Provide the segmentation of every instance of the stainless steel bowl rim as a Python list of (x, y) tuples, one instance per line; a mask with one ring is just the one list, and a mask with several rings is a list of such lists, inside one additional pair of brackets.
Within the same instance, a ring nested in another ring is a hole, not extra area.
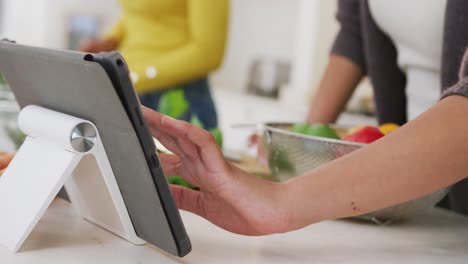
[[(264, 130), (268, 130), (277, 133), (295, 137), (307, 139), (312, 139), (318, 141), (337, 144), (352, 146), (357, 147), (363, 147), (369, 144), (359, 143), (341, 140), (328, 138), (314, 136), (302, 134), (294, 132), (289, 131), (285, 129), (277, 128), (270, 126), (271, 124), (266, 123), (268, 124), (263, 124), (263, 126)], [(276, 125), (288, 125), (288, 123), (281, 124), (279, 123)]]

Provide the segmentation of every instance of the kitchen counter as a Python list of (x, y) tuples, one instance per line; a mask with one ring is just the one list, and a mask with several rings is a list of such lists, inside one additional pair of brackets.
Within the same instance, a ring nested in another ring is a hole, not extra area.
[[(183, 259), (172, 257), (152, 246), (136, 246), (80, 218), (66, 201), (58, 199), (52, 204), (19, 253), (14, 254), (0, 247), (0, 263), (16, 264), (83, 263), (270, 263), (466, 263), (468, 259), (468, 219), (445, 211), (434, 209), (418, 220), (386, 226), (376, 226), (371, 224), (346, 220), (326, 221), (291, 233), (262, 237), (246, 237), (233, 234), (216, 227), (202, 218), (186, 212), (181, 213), (193, 246), (193, 251)], [(305, 117), (306, 109), (295, 109), (284, 107), (276, 101), (228, 91), (218, 90), (215, 94), (219, 108), (221, 124), (227, 140), (227, 148), (237, 151), (245, 151), (245, 139), (252, 133), (251, 129), (233, 129), (231, 125), (272, 121), (301, 121)], [(344, 114), (338, 123), (347, 124), (364, 124), (374, 120)], [(268, 174), (262, 168), (252, 171), (258, 175)], [(0, 146), (5, 137), (0, 129)], [(245, 164), (248, 168), (252, 169), (252, 164)]]
[(182, 216), (193, 245), (193, 250), (187, 257), (180, 259), (172, 257), (151, 246), (135, 246), (82, 219), (74, 213), (70, 204), (59, 199), (52, 204), (19, 253), (14, 254), (0, 247), (0, 263), (22, 264), (31, 263), (37, 264), (64, 263), (190, 263), (468, 263), (468, 219), (445, 211), (434, 209), (421, 219), (387, 226), (380, 226), (347, 220), (327, 221), (290, 233), (263, 237), (248, 237), (235, 235), (220, 229), (201, 218), (183, 211)]

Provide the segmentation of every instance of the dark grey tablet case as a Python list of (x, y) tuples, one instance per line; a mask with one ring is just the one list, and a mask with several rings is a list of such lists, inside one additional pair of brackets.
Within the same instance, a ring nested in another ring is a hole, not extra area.
[(178, 249), (163, 208), (137, 136), (114, 88), (104, 69), (97, 63), (83, 60), (84, 53), (59, 51), (23, 46), (4, 42), (0, 42), (0, 70), (4, 75), (21, 107), (29, 105), (36, 105), (68, 114), (91, 121), (95, 124), (100, 134), (125, 203), (138, 236), (160, 248), (174, 255), (179, 255)]

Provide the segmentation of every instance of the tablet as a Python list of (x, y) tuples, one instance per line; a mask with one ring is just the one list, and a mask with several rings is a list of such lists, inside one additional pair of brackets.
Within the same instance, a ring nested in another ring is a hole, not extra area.
[(92, 54), (78, 52), (54, 50), (20, 45), (3, 41), (0, 44), (0, 69), (14, 94), (21, 108), (31, 105), (36, 105), (84, 119), (94, 123), (99, 132), (111, 166), (136, 233), (142, 239), (174, 255), (182, 257), (190, 252), (191, 245), (180, 216), (173, 199), (166, 178), (160, 165), (153, 140), (142, 114), (139, 101), (131, 82), (125, 61), (117, 52)]

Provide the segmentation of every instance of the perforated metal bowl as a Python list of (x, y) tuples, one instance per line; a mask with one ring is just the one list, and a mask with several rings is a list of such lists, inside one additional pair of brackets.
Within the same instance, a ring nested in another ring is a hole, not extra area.
[[(345, 155), (366, 145), (364, 144), (311, 136), (295, 133), (290, 131), (292, 124), (278, 123), (271, 123), (262, 125), (263, 131), (263, 144), (266, 151), (269, 166), (271, 170), (273, 178), (277, 181), (286, 181), (294, 177), (302, 175), (307, 172)], [(358, 218), (372, 221), (379, 224), (387, 223), (394, 220), (405, 219), (417, 216), (425, 210), (432, 207), (442, 199), (446, 194), (449, 191), (445, 189), (421, 198), (392, 207), (358, 217)], [(334, 126), (335, 130), (342, 135), (348, 130), (345, 128)]]

